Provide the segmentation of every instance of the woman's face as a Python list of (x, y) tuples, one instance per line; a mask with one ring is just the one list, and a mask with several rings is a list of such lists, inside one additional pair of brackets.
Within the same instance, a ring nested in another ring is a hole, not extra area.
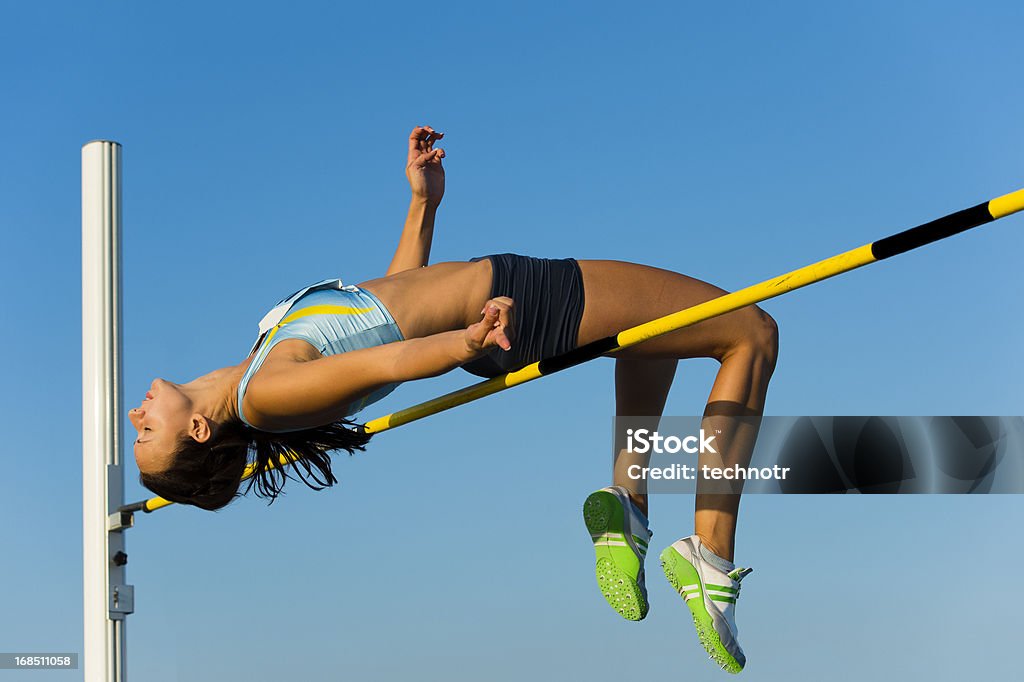
[(138, 432), (138, 438), (134, 444), (134, 454), (140, 473), (158, 473), (167, 469), (170, 465), (170, 458), (190, 423), (192, 412), (192, 402), (188, 396), (184, 394), (176, 384), (160, 379), (155, 379), (142, 404), (129, 412), (129, 419)]

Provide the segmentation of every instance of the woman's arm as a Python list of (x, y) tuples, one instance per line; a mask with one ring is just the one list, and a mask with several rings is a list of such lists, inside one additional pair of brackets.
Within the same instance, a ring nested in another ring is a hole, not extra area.
[(444, 170), (440, 160), (446, 155), (443, 149), (433, 149), (433, 143), (444, 136), (428, 126), (415, 128), (410, 135), (406, 174), (412, 190), (412, 197), (408, 214), (396, 252), (385, 276), (428, 265), (435, 215), (444, 193)]
[(414, 196), (411, 201), (408, 214), (398, 246), (386, 274), (388, 276), (407, 270), (427, 265), (431, 246), (433, 229), (437, 207), (431, 204), (422, 198)]
[(505, 329), (511, 329), (513, 301), (505, 296), (488, 301), (481, 321), (465, 329), (350, 351), (310, 361), (281, 363), (266, 367), (254, 376), (246, 392), (245, 414), (254, 427), (270, 430), (310, 428), (339, 420), (352, 402), (384, 385), (440, 375), (479, 357), (495, 345), (507, 350), (512, 348)]

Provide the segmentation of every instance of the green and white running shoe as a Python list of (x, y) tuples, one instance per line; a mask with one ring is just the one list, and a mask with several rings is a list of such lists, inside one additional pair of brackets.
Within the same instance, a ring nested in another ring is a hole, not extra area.
[(693, 535), (674, 543), (663, 551), (660, 558), (665, 575), (676, 590), (684, 599), (692, 614), (700, 641), (712, 659), (728, 672), (737, 674), (745, 667), (746, 659), (738, 641), (738, 629), (735, 622), (735, 609), (740, 590), (740, 581), (754, 569), (748, 568), (736, 568), (726, 573), (704, 560), (700, 553), (701, 542), (698, 536)]
[(640, 621), (647, 615), (649, 608), (645, 583), (644, 560), (652, 534), (644, 517), (632, 504), (626, 490), (618, 485), (595, 491), (586, 500), (583, 507), (584, 520), (591, 536), (596, 554), (596, 575), (599, 588), (607, 601), (620, 615), (629, 620)]

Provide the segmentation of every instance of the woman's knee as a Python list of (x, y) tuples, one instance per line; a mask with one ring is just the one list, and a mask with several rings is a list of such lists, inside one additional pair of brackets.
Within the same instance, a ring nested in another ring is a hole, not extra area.
[(779, 332), (778, 325), (774, 318), (757, 306), (751, 306), (756, 312), (757, 321), (753, 326), (751, 334), (753, 343), (756, 348), (766, 359), (770, 360), (771, 365), (773, 368), (778, 357), (779, 341)]
[(777, 323), (771, 316), (756, 305), (752, 305), (741, 309), (744, 317), (741, 327), (742, 333), (725, 355), (738, 351), (754, 354), (768, 363), (769, 367), (774, 368), (778, 356), (779, 340), (779, 332)]

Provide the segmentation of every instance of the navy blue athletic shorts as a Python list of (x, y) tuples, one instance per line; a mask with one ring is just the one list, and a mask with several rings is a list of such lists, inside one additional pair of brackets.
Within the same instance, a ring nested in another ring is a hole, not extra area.
[(538, 258), (508, 253), (471, 258), (471, 262), (490, 258), (493, 273), (490, 297), (507, 296), (513, 300), (513, 328), (510, 340), (512, 347), (510, 351), (495, 347), (486, 354), (461, 367), (475, 376), (489, 378), (502, 375), (538, 361), (570, 351), (577, 347), (579, 327), (583, 315), (585, 299), (582, 275), (577, 261), (571, 258), (561, 259)]

